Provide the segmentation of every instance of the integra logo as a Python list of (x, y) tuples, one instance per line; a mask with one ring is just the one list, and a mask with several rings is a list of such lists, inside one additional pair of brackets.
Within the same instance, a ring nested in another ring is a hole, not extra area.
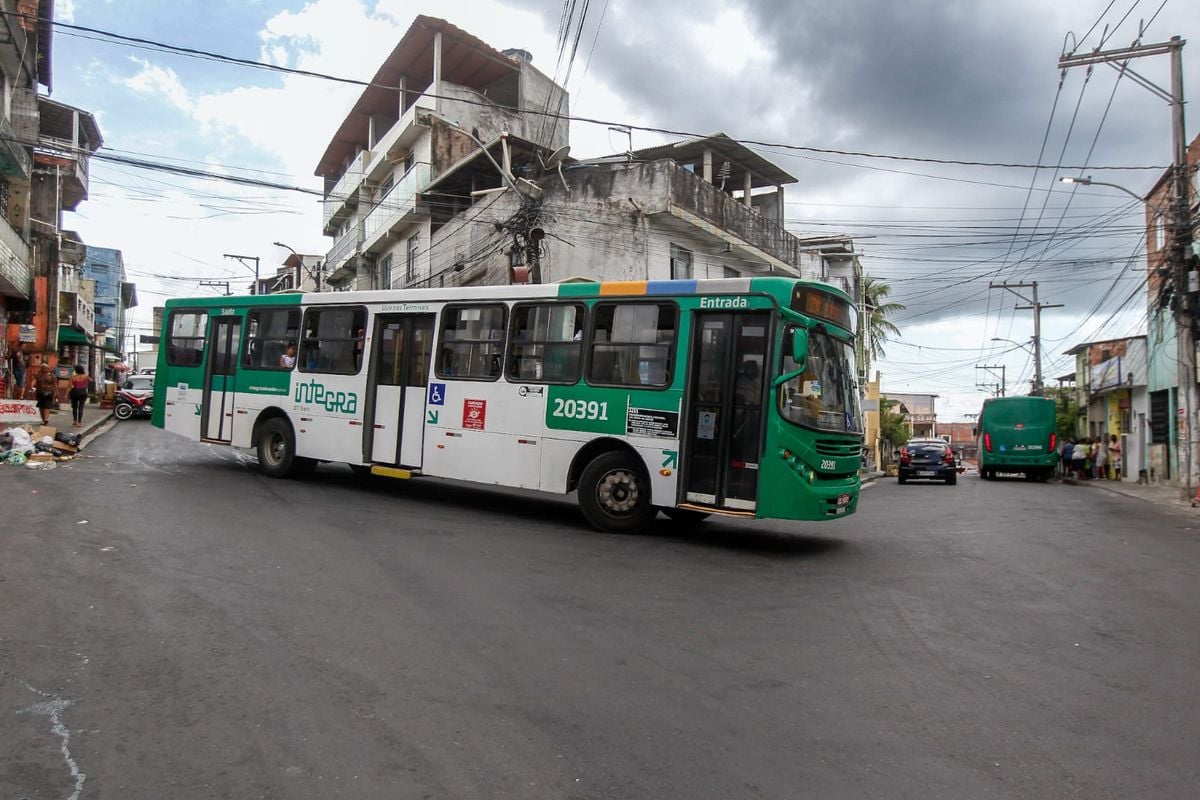
[(330, 391), (322, 384), (313, 379), (308, 384), (297, 384), (294, 399), (298, 403), (319, 405), (329, 412), (336, 412), (352, 414), (357, 412), (357, 394), (352, 392)]
[(702, 297), (700, 300), (700, 308), (705, 309), (725, 309), (748, 308), (748, 301), (746, 297)]

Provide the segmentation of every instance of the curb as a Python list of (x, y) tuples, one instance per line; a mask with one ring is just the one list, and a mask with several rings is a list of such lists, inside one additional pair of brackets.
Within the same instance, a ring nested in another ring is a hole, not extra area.
[(1089, 480), (1085, 481), (1064, 478), (1061, 482), (1065, 485), (1083, 486), (1104, 491), (1111, 494), (1160, 505), (1167, 503), (1178, 508), (1189, 508), (1193, 506), (1187, 501), (1174, 498), (1164, 500), (1163, 498), (1148, 496), (1129, 491), (1124, 491), (1105, 485), (1106, 481)]

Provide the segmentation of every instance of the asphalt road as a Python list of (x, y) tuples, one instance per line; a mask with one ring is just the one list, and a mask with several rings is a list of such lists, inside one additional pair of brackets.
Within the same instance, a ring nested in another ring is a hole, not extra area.
[(71, 464), (46, 472), (0, 467), (0, 798), (1088, 798), (1191, 798), (1200, 779), (1200, 516), (1089, 488), (963, 478), (957, 487), (882, 482), (866, 491), (856, 517), (812, 526), (711, 520), (689, 530), (663, 521), (647, 536), (604, 535), (587, 528), (571, 501), (444, 482), (363, 482), (343, 467), (322, 467), (309, 481), (269, 481), (233, 450), (192, 444), (137, 422), (120, 424)]

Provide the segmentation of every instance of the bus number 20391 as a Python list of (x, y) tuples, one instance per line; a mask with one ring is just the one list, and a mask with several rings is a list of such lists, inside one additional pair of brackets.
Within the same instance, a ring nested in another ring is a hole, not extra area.
[(573, 399), (554, 398), (553, 416), (573, 419), (608, 420), (608, 402), (589, 401)]

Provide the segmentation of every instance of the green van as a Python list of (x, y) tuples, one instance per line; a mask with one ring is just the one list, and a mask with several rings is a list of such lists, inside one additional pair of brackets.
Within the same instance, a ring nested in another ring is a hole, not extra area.
[(1023, 473), (1027, 479), (1043, 481), (1053, 475), (1058, 459), (1056, 429), (1056, 404), (1051, 398), (1019, 396), (992, 398), (985, 401), (977, 421), (978, 463), (980, 476), (986, 480), (994, 479), (998, 473)]

